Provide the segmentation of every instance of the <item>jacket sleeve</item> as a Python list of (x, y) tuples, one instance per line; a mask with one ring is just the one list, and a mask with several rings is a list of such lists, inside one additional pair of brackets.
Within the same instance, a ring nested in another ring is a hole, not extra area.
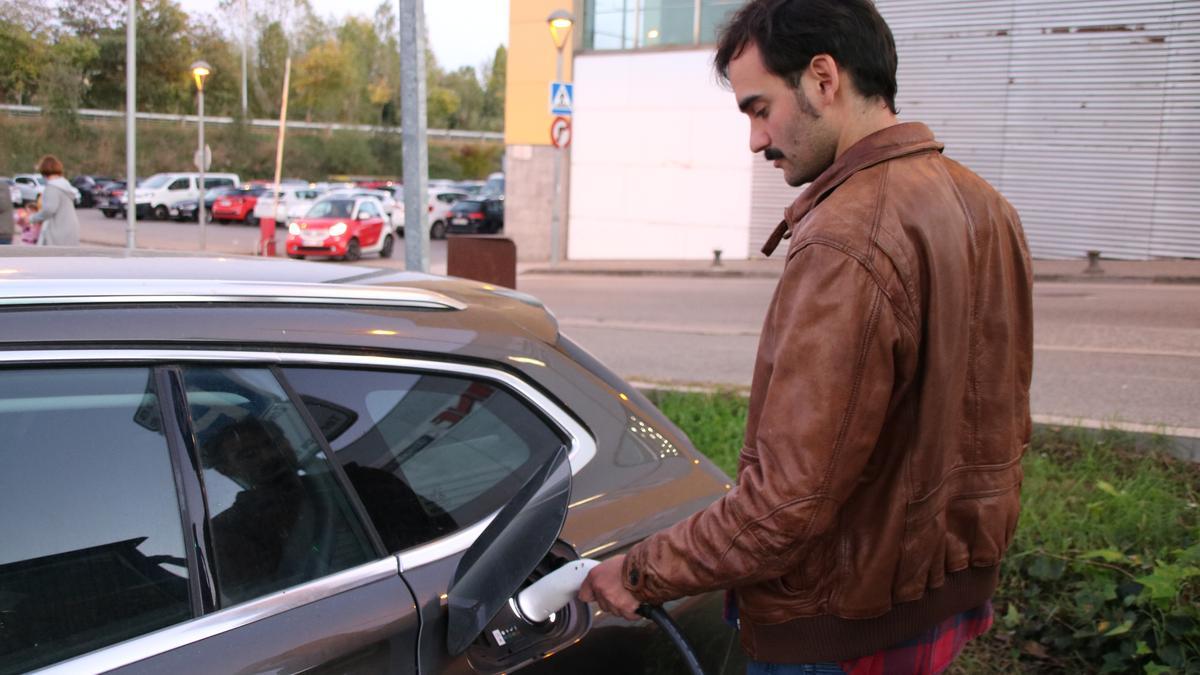
[(61, 200), (61, 196), (59, 190), (51, 188), (53, 186), (48, 185), (43, 189), (41, 209), (30, 217), (30, 222), (42, 222), (54, 216), (60, 208)]
[(894, 353), (900, 339), (893, 309), (867, 268), (852, 256), (825, 244), (810, 244), (796, 252), (787, 265), (774, 301), (772, 325), (766, 327), (759, 357), (773, 362), (751, 447), (743, 448), (738, 484), (707, 509), (637, 544), (626, 557), (623, 583), (640, 601), (657, 603), (720, 588), (729, 588), (777, 577), (797, 565), (807, 543), (831, 529), (841, 504), (851, 493), (874, 448), (888, 410), (894, 379)]

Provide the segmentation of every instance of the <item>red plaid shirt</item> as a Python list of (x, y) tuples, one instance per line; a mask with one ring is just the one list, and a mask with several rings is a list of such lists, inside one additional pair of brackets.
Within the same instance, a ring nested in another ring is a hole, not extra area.
[(871, 655), (838, 663), (847, 675), (880, 675), (898, 673), (909, 675), (934, 675), (947, 669), (968, 642), (989, 630), (993, 622), (993, 610), (990, 600), (985, 605), (951, 617), (917, 637), (907, 642)]

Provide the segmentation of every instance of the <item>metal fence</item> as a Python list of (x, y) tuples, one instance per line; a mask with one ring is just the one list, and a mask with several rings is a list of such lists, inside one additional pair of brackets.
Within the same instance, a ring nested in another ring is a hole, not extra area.
[[(323, 131), (350, 131), (401, 135), (401, 127), (356, 124), (322, 123), (287, 120), (287, 127), (291, 130), (299, 129)], [(427, 136), (432, 139), (458, 141), (474, 141), (503, 142), (504, 134), (500, 132), (440, 129), (427, 129)], [(198, 116), (143, 112), (138, 112), (135, 118), (140, 121), (183, 123), (197, 124)], [(82, 119), (125, 119), (124, 111), (90, 109), (80, 109), (75, 112)], [(39, 116), (44, 113), (40, 106), (0, 104), (0, 110), (15, 116)], [(278, 120), (266, 119), (250, 119), (245, 121), (250, 127), (278, 128)], [(235, 123), (234, 118), (226, 116), (206, 116), (205, 124), (230, 125)]]

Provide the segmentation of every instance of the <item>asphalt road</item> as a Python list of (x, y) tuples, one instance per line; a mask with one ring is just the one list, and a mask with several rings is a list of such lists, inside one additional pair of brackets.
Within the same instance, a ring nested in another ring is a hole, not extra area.
[[(1039, 283), (1035, 288), (1035, 368), (1031, 396), (1034, 413), (1043, 416), (1200, 429), (1200, 288), (1190, 285)], [(554, 310), (564, 331), (622, 375), (639, 382), (748, 387), (762, 318), (774, 286), (774, 280), (659, 277), (555, 276), (521, 276), (520, 289), (538, 296)]]
[[(1043, 282), (1035, 285), (1035, 366), (1032, 396), (1033, 413), (1044, 418), (1171, 426), (1200, 431), (1200, 287), (1191, 285), (1070, 283)], [(645, 383), (748, 387), (761, 323), (774, 285), (772, 278), (701, 278), (660, 276), (522, 275), (519, 289), (537, 295), (555, 311), (563, 330), (625, 378)], [(148, 221), (139, 224), (138, 247), (174, 250), (199, 250), (198, 225)], [(241, 225), (207, 226), (207, 250), (216, 253), (253, 253), (258, 229)], [(125, 221), (104, 219), (96, 210), (80, 211), (84, 243), (124, 246)], [(431, 247), (431, 271), (445, 273), (446, 241), (435, 241)], [(357, 264), (404, 269), (403, 247), (399, 247), (391, 260), (367, 259)]]

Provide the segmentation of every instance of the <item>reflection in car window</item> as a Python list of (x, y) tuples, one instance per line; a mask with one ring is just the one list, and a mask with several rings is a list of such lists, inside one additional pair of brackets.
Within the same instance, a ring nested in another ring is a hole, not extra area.
[(313, 205), (305, 217), (308, 218), (349, 218), (353, 209), (354, 204), (354, 200), (333, 199), (318, 202)]
[(201, 460), (211, 528), (220, 605), (227, 606), (327, 575), (370, 560), (373, 556), (368, 539), (335, 478), (320, 445), (269, 370), (248, 368), (189, 368), (183, 371), (188, 403)]
[(147, 367), (114, 369), (0, 370), (0, 672), (23, 672), (191, 618), (187, 564), (177, 496), (168, 447), (161, 429), (158, 399)]
[(550, 424), (517, 397), (495, 383), (484, 380), (420, 373), (291, 367), (284, 372), (315, 419), (370, 514), (390, 552), (401, 550), (430, 540), (480, 520), (506, 503), (538, 466), (563, 445), (563, 439)]

